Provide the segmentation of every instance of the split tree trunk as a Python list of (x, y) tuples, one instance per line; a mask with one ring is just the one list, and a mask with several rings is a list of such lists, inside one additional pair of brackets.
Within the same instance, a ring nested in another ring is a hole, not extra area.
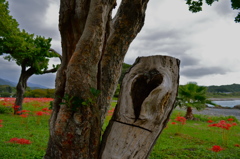
[(166, 125), (169, 119), (169, 117), (174, 107), (175, 100), (177, 93), (179, 81), (179, 60), (171, 57), (163, 56), (152, 56), (150, 57), (144, 57), (137, 59), (134, 65), (125, 76), (122, 83), (120, 96), (119, 97), (118, 103), (113, 116), (103, 138), (101, 154), (101, 159), (146, 159), (149, 155), (151, 150), (160, 134)]
[[(70, 158), (87, 159), (94, 159), (99, 157), (100, 139), (102, 125), (120, 76), (121, 72), (121, 67), (126, 53), (130, 44), (140, 31), (144, 23), (145, 13), (148, 0), (122, 0), (117, 13), (113, 19), (111, 15), (112, 11), (116, 4), (116, 0), (61, 0), (60, 7), (59, 26), (62, 42), (62, 64), (58, 71), (56, 79), (56, 89), (55, 98), (53, 104), (53, 110), (50, 122), (50, 136), (45, 157), (47, 159), (66, 159)], [(92, 103), (85, 106), (81, 106), (76, 109), (74, 107), (73, 101), (69, 102), (72, 98), (86, 101), (93, 98)], [(100, 96), (96, 99), (91, 95), (90, 89), (101, 90)]]

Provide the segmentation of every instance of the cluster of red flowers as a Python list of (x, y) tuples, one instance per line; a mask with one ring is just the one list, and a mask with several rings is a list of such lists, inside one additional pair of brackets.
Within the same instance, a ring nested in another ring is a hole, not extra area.
[(236, 126), (238, 124), (234, 122), (231, 122), (232, 121), (234, 120), (231, 118), (229, 119), (227, 120), (229, 121), (232, 123), (229, 123), (224, 120), (219, 121), (218, 123), (210, 124), (209, 127), (217, 127), (227, 130), (231, 130), (229, 129), (233, 126)]
[(211, 120), (206, 121), (209, 123), (213, 123), (215, 121)]
[(20, 115), (23, 119), (24, 118), (28, 117), (29, 114), (27, 113), (32, 111), (27, 110), (20, 110), (22, 111), (18, 111), (17, 114), (22, 114)]
[(217, 145), (215, 145), (211, 147), (213, 148), (209, 149), (214, 152), (218, 152), (223, 150), (223, 148)]
[[(176, 121), (182, 125), (185, 125), (186, 123), (186, 118), (185, 117), (177, 116), (175, 119), (175, 121)], [(176, 124), (178, 123), (174, 122), (172, 122), (172, 124)]]
[(31, 141), (23, 138), (12, 138), (8, 141), (11, 143), (24, 144), (31, 144)]
[(0, 127), (4, 127), (3, 126), (2, 124), (3, 120), (0, 120)]
[(17, 110), (21, 107), (20, 106), (14, 105), (12, 108), (15, 110), (13, 111), (19, 111)]
[(237, 147), (240, 147), (240, 144), (236, 144), (233, 146)]
[(38, 116), (46, 115), (50, 115), (52, 111), (53, 110), (51, 110), (48, 108), (43, 108), (42, 111), (37, 111), (35, 114)]

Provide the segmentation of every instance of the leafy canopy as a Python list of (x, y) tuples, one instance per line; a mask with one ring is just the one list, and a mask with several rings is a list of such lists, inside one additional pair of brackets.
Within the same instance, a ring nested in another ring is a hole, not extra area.
[(17, 21), (14, 19), (13, 18), (9, 13), (8, 7), (9, 8), (8, 2), (7, 2), (4, 0), (0, 0), (0, 38), (5, 37), (7, 35), (12, 34), (16, 34), (14, 33), (19, 32), (18, 25), (19, 25)]
[[(1, 16), (0, 23), (0, 55), (4, 54), (8, 54), (4, 58), (7, 60), (11, 61), (15, 61), (17, 65), (21, 66), (24, 70), (25, 69), (29, 68), (34, 69), (35, 74), (43, 74), (48, 68), (49, 57), (50, 58), (55, 57), (59, 57), (60, 55), (53, 51), (49, 51), (51, 46), (51, 38), (49, 38), (45, 39), (44, 37), (40, 36), (34, 36), (34, 34), (30, 34), (28, 33), (24, 30), (20, 31), (17, 21), (10, 16), (9, 13), (8, 8), (8, 4), (9, 3), (4, 0), (0, 0), (0, 18)], [(59, 66), (54, 66), (52, 67), (56, 68)]]
[(179, 86), (178, 97), (178, 104), (179, 106), (194, 107), (198, 110), (205, 108), (205, 104), (210, 102), (207, 99), (206, 93), (207, 91), (207, 87), (202, 86), (198, 86), (197, 83), (190, 82), (185, 85), (181, 85)]
[[(185, 3), (189, 5), (189, 10), (193, 12), (194, 13), (201, 11), (202, 11), (203, 0), (186, 0), (187, 2)], [(233, 10), (239, 10), (240, 8), (240, 0), (231, 0), (231, 6)], [(205, 0), (205, 1), (208, 5), (212, 5), (213, 3), (214, 2), (219, 0)], [(240, 11), (237, 16), (235, 18), (235, 22), (240, 23)]]

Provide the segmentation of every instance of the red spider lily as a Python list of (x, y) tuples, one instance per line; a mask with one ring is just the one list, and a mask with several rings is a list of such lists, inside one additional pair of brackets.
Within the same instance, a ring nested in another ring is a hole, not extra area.
[(175, 118), (175, 121), (177, 121), (181, 123), (182, 125), (186, 124), (186, 118), (179, 116)]
[(14, 106), (13, 107), (14, 110), (17, 110), (21, 107), (16, 105)]
[(41, 116), (45, 114), (45, 112), (39, 111), (35, 113), (37, 116)]
[(20, 114), (22, 113), (22, 111), (18, 111), (15, 113)]
[(228, 121), (234, 121), (234, 119), (233, 118), (229, 118), (229, 119), (226, 120)]
[(3, 121), (4, 120), (0, 120), (0, 127), (3, 127), (3, 125), (1, 124)]
[(229, 129), (233, 126), (236, 126), (237, 124), (236, 123), (232, 123), (232, 124), (225, 122), (227, 121), (222, 120), (218, 123), (210, 124), (209, 127), (217, 127), (227, 130), (231, 130)]
[(178, 123), (175, 122), (170, 123), (174, 125)]
[(209, 123), (213, 123), (213, 121), (211, 120), (206, 121)]
[(240, 147), (240, 144), (236, 144), (233, 146), (237, 147)]
[(223, 150), (223, 148), (217, 145), (215, 145), (211, 147), (213, 148), (209, 149), (214, 152), (218, 152)]
[(31, 144), (31, 141), (23, 138), (12, 138), (8, 141), (11, 143), (24, 144)]
[(50, 108), (43, 108), (42, 111), (52, 111), (48, 109)]
[(28, 116), (28, 114), (20, 114), (22, 115), (18, 115), (21, 116), (23, 118), (29, 117)]
[(23, 110), (21, 112), (23, 113), (28, 112), (32, 112), (28, 110)]

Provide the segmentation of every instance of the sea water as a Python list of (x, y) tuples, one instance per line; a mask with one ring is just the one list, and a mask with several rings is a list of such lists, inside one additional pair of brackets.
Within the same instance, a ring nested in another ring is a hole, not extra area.
[(240, 105), (240, 100), (231, 100), (227, 101), (211, 101), (214, 103), (223, 107), (233, 107), (237, 105)]

